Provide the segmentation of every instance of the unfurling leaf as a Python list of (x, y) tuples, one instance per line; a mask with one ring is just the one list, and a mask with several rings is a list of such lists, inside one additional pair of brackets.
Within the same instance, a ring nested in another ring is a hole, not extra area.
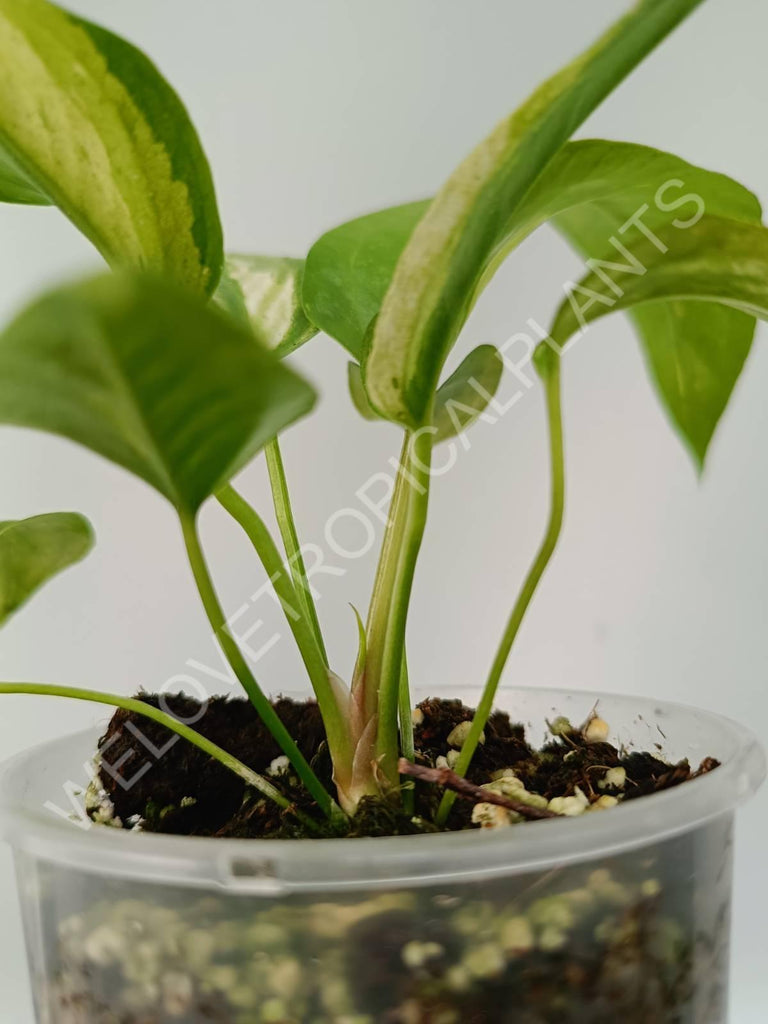
[(22, 520), (0, 522), (0, 624), (4, 623), (34, 592), (55, 575), (84, 558), (93, 546), (92, 530), (87, 520), (75, 513), (51, 513)]
[(310, 323), (304, 311), (301, 300), (304, 261), (286, 257), (273, 257), (254, 255), (227, 255), (226, 270), (219, 290), (224, 296), (218, 296), (221, 305), (232, 315), (240, 317), (245, 313), (253, 331), (259, 340), (279, 357), (287, 356), (317, 334), (317, 327)]
[(276, 434), (310, 409), (315, 398), (311, 387), (258, 344), (253, 335), (193, 295), (152, 278), (114, 273), (45, 294), (20, 315), (0, 336), (0, 422), (46, 430), (74, 440), (140, 476), (167, 497), (180, 512), (192, 513)]
[(353, 681), (352, 688), (354, 691), (357, 682), (364, 672), (367, 654), (367, 639), (365, 625), (359, 612), (354, 606), (351, 606), (355, 617), (358, 630), (358, 651), (352, 677)]
[(0, 0), (0, 201), (50, 203), (57, 205), (113, 265), (152, 269), (191, 289), (211, 293), (217, 284), (222, 264), (222, 236), (210, 171), (198, 138), (180, 99), (145, 55), (122, 39), (43, 0)]

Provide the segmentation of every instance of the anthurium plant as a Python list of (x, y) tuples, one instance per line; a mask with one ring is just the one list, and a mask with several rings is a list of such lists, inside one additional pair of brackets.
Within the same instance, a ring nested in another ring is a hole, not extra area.
[[(570, 139), (587, 118), (703, 0), (641, 0), (583, 55), (542, 85), (455, 169), (434, 197), (357, 218), (321, 236), (304, 259), (225, 253), (211, 173), (195, 129), (179, 97), (147, 57), (127, 42), (45, 0), (0, 0), (0, 201), (58, 207), (101, 252), (109, 268), (95, 277), (47, 292), (18, 315), (0, 334), (0, 422), (61, 435), (120, 465), (153, 486), (177, 511), (193, 575), (211, 626), (242, 687), (313, 800), (313, 813), (298, 812), (310, 830), (353, 817), (363, 798), (409, 801), (402, 765), (415, 757), (406, 646), (409, 603), (428, 511), (433, 448), (463, 433), (488, 407), (510, 362), (504, 352), (482, 344), (450, 372), (446, 368), (467, 317), (503, 260), (540, 226), (550, 222), (586, 261), (585, 277), (563, 300), (530, 357), (545, 397), (550, 439), (551, 509), (540, 548), (512, 609), (456, 764), (456, 775), (465, 776), (485, 729), (513, 643), (558, 542), (563, 520), (565, 481), (560, 369), (569, 343), (597, 318), (622, 309), (631, 316), (661, 401), (699, 468), (752, 345), (756, 319), (768, 317), (768, 238), (756, 197), (739, 183), (667, 153), (626, 142)], [(345, 680), (329, 663), (291, 505), (279, 435), (312, 410), (317, 396), (285, 358), (323, 331), (349, 352), (349, 394), (363, 418), (397, 423), (403, 434), (398, 473), (366, 620), (359, 619), (359, 647), (352, 677)], [(318, 703), (333, 764), (334, 791), (322, 783), (281, 720), (228, 627), (197, 532), (198, 512), (211, 499), (219, 502), (243, 529), (261, 559), (283, 609)], [(62, 513), (0, 524), (0, 617), (10, 616), (43, 582), (85, 555), (93, 542), (88, 523), (78, 515)], [(290, 811), (290, 802), (278, 787), (174, 717), (142, 701), (62, 686), (5, 681), (4, 693), (45, 693), (115, 705), (155, 719), (237, 772), (251, 785)], [(266, 459), (280, 534), (277, 539), (232, 483), (239, 471), (262, 452)], [(452, 798), (447, 794), (434, 822), (444, 824)]]

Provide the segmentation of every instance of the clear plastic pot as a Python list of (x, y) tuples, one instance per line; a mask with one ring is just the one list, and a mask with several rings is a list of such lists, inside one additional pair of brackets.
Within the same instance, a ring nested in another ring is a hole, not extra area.
[[(722, 767), (683, 786), (597, 814), (524, 825), (488, 832), (370, 840), (260, 841), (179, 838), (86, 826), (75, 809), (97, 734), (92, 731), (48, 744), (10, 761), (0, 778), (0, 821), (15, 852), (38, 1021), (47, 1024), (508, 1024), (725, 1024), (727, 1005), (733, 811), (761, 784), (766, 767), (756, 738), (732, 721), (701, 711), (644, 699), (537, 690), (509, 690), (499, 702), (538, 739), (544, 739), (547, 719), (562, 714), (580, 722), (597, 701), (615, 741), (640, 750), (661, 747), (668, 760), (718, 758)], [(137, 743), (136, 769), (154, 770), (154, 754)], [(477, 697), (470, 691), (453, 691), (471, 704)]]

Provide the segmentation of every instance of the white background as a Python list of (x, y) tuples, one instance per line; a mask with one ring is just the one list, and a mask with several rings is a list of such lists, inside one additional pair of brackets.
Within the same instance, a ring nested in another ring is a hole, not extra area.
[[(229, 248), (300, 255), (323, 230), (360, 212), (430, 194), (463, 155), (539, 81), (588, 43), (623, 5), (611, 0), (527, 2), (520, 0), (389, 0), (388, 4), (350, 0), (217, 0), (216, 5), (177, 0), (73, 0), (70, 6), (124, 34), (147, 50), (185, 97), (212, 161)], [(629, 326), (618, 316), (593, 329), (566, 365), (566, 405), (570, 495), (563, 546), (536, 602), (507, 671), (507, 681), (641, 692), (699, 704), (762, 728), (767, 714), (765, 625), (768, 608), (768, 545), (765, 531), (768, 359), (763, 328), (700, 483), (655, 398)], [(0, 652), (0, 678), (71, 682), (128, 692), (158, 687), (191, 657), (211, 663), (211, 643), (195, 598), (172, 510), (143, 484), (65, 441), (4, 428), (0, 434), (3, 520), (58, 509), (78, 509), (93, 519), (99, 546), (86, 563), (55, 582), (4, 630)], [(475, 427), (471, 450), (435, 487), (429, 532), (419, 570), (409, 642), (413, 678), (434, 687), (482, 680), (518, 583), (540, 537), (546, 507), (545, 440), (540, 399), (531, 393), (499, 425)], [(711, 0), (592, 118), (583, 134), (652, 144), (742, 179), (768, 201), (765, 39), (768, 15), (759, 0)], [(304, 349), (295, 361), (318, 386), (323, 399), (313, 420), (289, 432), (284, 447), (302, 534), (321, 543), (326, 520), (336, 509), (355, 504), (354, 491), (398, 449), (397, 431), (358, 420), (345, 393), (345, 354), (324, 337)], [(4, 319), (44, 285), (99, 265), (85, 241), (54, 211), (0, 208), (0, 314)], [(739, 815), (732, 1019), (739, 1024), (762, 1023), (768, 986), (764, 969), (767, 791)], [(578, 264), (553, 234), (544, 229), (505, 267), (468, 326), (462, 350), (481, 342), (501, 343), (532, 315), (544, 323)], [(10, 855), (0, 857), (0, 979), (4, 1022), (32, 1024)], [(4, 697), (0, 714), (0, 742), (5, 755), (96, 720), (92, 707)], [(369, 554), (323, 586), (322, 614), (335, 666), (348, 674), (356, 634), (347, 601), (364, 608), (375, 559)], [(260, 570), (237, 531), (213, 508), (205, 516), (205, 534), (227, 606), (233, 612), (261, 582)], [(287, 640), (259, 664), (260, 677), (273, 690), (296, 688), (298, 662)], [(263, 465), (254, 465), (241, 481), (248, 496), (267, 510)], [(260, 603), (266, 637), (280, 622), (267, 601)]]

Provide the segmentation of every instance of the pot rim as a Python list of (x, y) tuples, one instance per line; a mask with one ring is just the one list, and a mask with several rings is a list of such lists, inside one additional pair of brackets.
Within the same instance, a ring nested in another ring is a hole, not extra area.
[[(41, 803), (33, 804), (35, 784), (61, 790), (62, 776), (51, 771), (50, 764), (62, 761), (71, 769), (83, 751), (94, 750), (101, 730), (93, 728), (34, 747), (5, 762), (0, 769), (0, 834), (14, 849), (63, 866), (121, 877), (265, 895), (448, 883), (562, 867), (598, 857), (611, 856), (695, 830), (715, 818), (732, 813), (755, 792), (766, 776), (765, 752), (755, 734), (727, 717), (682, 704), (581, 690), (517, 687), (500, 690), (499, 706), (524, 706), (563, 715), (574, 701), (587, 708), (599, 703), (604, 718), (625, 718), (635, 732), (642, 724), (665, 735), (678, 729), (695, 730), (696, 745), (722, 762), (718, 769), (675, 788), (597, 814), (538, 822), (506, 829), (417, 836), (355, 839), (248, 840), (161, 835), (74, 824)], [(442, 696), (466, 696), (469, 690), (450, 690)]]

